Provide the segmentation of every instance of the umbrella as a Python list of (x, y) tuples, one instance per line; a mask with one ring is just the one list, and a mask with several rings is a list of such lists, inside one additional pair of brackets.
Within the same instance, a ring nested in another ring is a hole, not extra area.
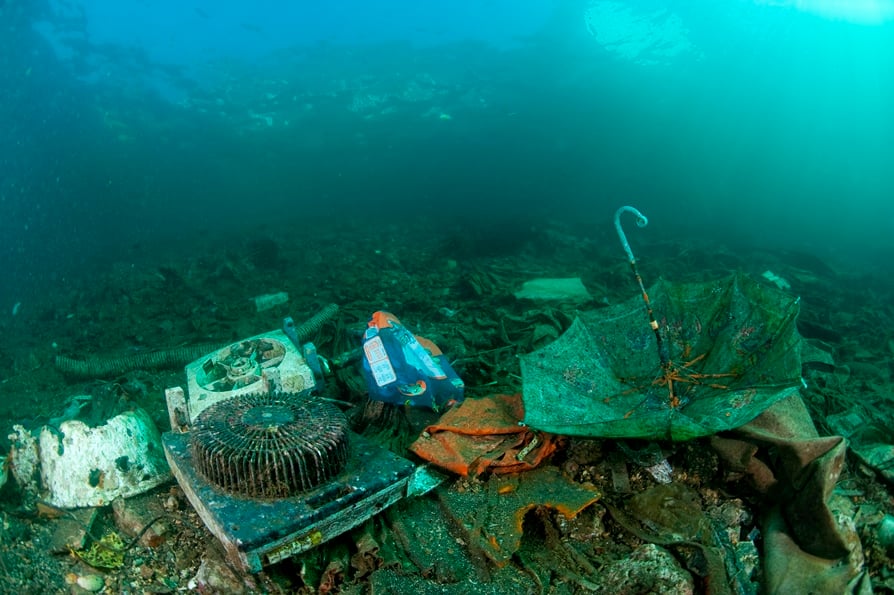
[(631, 207), (624, 207), (616, 213), (615, 223), (642, 293), (627, 302), (579, 315), (568, 330), (553, 343), (522, 357), (524, 421), (531, 428), (558, 434), (598, 437), (686, 440), (736, 428), (750, 421), (774, 403), (797, 393), (801, 385), (800, 338), (796, 326), (800, 299), (738, 273), (717, 281), (680, 284), (660, 280), (646, 291), (618, 219), (623, 212), (635, 212), (641, 227), (647, 219)]

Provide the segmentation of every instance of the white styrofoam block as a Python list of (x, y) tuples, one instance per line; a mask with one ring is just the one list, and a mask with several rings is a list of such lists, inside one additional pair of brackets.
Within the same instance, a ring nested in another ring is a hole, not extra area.
[(160, 434), (145, 410), (137, 409), (115, 416), (102, 425), (93, 428), (76, 419), (62, 422), (58, 429), (45, 426), (40, 430), (39, 443), (42, 480), (47, 491), (47, 500), (53, 505), (66, 508), (106, 505), (118, 497), (129, 497), (146, 491), (168, 480), (171, 474), (163, 452)]

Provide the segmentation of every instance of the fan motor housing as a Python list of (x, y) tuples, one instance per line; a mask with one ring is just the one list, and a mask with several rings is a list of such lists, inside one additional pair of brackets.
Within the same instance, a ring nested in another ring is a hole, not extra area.
[(187, 397), (182, 405), (181, 418), (186, 421), (196, 419), (201, 412), (212, 405), (239, 395), (264, 393), (276, 391), (295, 394), (305, 394), (317, 389), (321, 379), (321, 373), (310, 366), (306, 352), (314, 350), (312, 344), (306, 344), (299, 350), (283, 331), (272, 331), (237, 342), (197, 360), (186, 367), (187, 383)]

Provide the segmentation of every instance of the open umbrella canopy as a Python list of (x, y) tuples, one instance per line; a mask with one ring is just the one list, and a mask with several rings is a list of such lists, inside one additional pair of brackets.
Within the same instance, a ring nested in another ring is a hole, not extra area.
[(741, 274), (736, 274), (722, 280), (703, 283), (676, 284), (661, 280), (648, 290), (657, 328), (652, 327), (641, 296), (611, 307), (580, 314), (570, 328), (555, 342), (522, 358), (524, 422), (532, 428), (553, 433), (578, 436), (686, 440), (736, 428), (754, 419), (772, 404), (797, 392), (801, 385), (800, 336), (796, 328), (799, 299)]

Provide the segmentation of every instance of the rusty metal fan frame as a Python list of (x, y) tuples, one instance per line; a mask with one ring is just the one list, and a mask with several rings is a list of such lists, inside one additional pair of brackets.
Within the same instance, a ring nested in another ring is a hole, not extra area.
[(288, 497), (314, 489), (339, 474), (347, 463), (350, 448), (347, 419), (337, 407), (316, 397), (283, 393), (241, 395), (212, 405), (200, 413), (192, 426), (190, 434), (190, 449), (196, 470), (211, 483), (226, 492), (264, 499)]

